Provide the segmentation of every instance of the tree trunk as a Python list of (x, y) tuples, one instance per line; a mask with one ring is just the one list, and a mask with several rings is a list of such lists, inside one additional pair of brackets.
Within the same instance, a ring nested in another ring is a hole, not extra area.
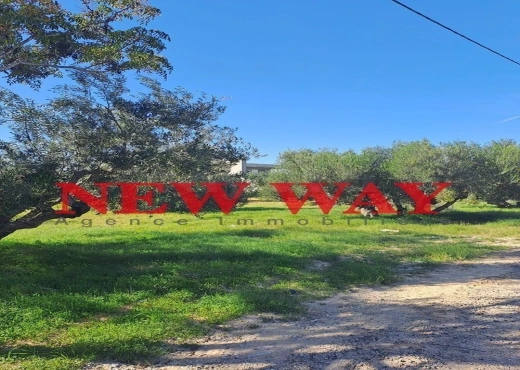
[(446, 203), (432, 210), (432, 211), (436, 212), (440, 212), (446, 209), (458, 201), (465, 198), (458, 198), (454, 200)]
[(66, 215), (56, 214), (55, 210), (51, 208), (40, 210), (34, 210), (14, 221), (0, 224), (0, 240), (4, 238), (18, 230), (33, 228), (40, 226), (43, 222), (60, 218), (77, 218), (89, 211), (90, 207), (86, 204), (80, 201), (76, 201), (70, 205), (74, 214)]

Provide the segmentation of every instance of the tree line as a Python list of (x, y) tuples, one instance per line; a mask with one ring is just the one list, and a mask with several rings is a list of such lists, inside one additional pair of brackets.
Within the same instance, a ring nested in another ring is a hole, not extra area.
[[(408, 142), (400, 141), (395, 142), (389, 147), (368, 147), (357, 153), (352, 150), (342, 152), (332, 149), (313, 150), (309, 149), (289, 150), (280, 154), (273, 170), (267, 174), (262, 175), (250, 174), (249, 178), (256, 185), (256, 194), (268, 199), (279, 199), (278, 194), (268, 183), (287, 182), (299, 183), (310, 182), (326, 182), (329, 194), (334, 194), (335, 188), (334, 183), (350, 182), (351, 186), (347, 187), (338, 201), (349, 204), (366, 184), (372, 182), (384, 193), (397, 209), (405, 211), (413, 207), (409, 196), (393, 184), (397, 182), (421, 182), (425, 192), (431, 192), (435, 189), (434, 182), (452, 182), (451, 186), (440, 193), (435, 199), (436, 205), (435, 210), (442, 211), (458, 201), (469, 198), (476, 199), (501, 207), (509, 207), (520, 206), (520, 145), (513, 140), (506, 139), (483, 144), (460, 141), (448, 142), (435, 145), (426, 139)], [(302, 195), (305, 189), (296, 185), (295, 189)]]

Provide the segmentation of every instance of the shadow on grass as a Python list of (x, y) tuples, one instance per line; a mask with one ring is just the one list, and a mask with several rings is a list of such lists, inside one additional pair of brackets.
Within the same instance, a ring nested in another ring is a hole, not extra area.
[(277, 235), (278, 235), (282, 234), (282, 232), (278, 230), (260, 229), (245, 229), (243, 230), (237, 230), (221, 232), (219, 233), (226, 235), (230, 235), (243, 237), (254, 238), (271, 238)]
[(123, 339), (111, 340), (110, 342), (104, 341), (95, 342), (91, 341), (85, 342), (81, 341), (68, 345), (57, 346), (43, 345), (30, 345), (24, 344), (14, 347), (8, 347), (1, 350), (0, 351), (6, 357), (18, 359), (29, 359), (35, 357), (42, 359), (53, 359), (58, 357), (77, 358), (102, 358), (108, 360), (114, 360), (133, 363), (160, 355), (164, 352), (165, 346), (162, 341), (139, 338), (132, 338), (130, 339)]
[(399, 223), (418, 224), (426, 223), (429, 224), (461, 224), (465, 223), (470, 224), (483, 224), (491, 222), (506, 221), (517, 221), (520, 226), (520, 208), (508, 211), (480, 211), (474, 212), (456, 211), (454, 210), (433, 215), (408, 215), (398, 218), (394, 216), (388, 218)]
[[(17, 353), (21, 356), (51, 357), (57, 353), (75, 358), (91, 357), (97, 359), (108, 358), (126, 361), (141, 360), (158, 355), (166, 338), (175, 338), (180, 341), (200, 335), (212, 324), (219, 323), (249, 313), (271, 312), (287, 315), (303, 314), (302, 300), (320, 297), (353, 284), (391, 282), (394, 278), (394, 268), (403, 256), (399, 251), (361, 250), (363, 245), (375, 243), (384, 248), (397, 241), (404, 245), (417, 244), (418, 239), (411, 236), (390, 236), (365, 232), (324, 234), (323, 239), (311, 242), (273, 238), (282, 231), (245, 229), (208, 233), (168, 233), (146, 232), (128, 235), (128, 240), (117, 241), (108, 235), (89, 233), (92, 239), (81, 242), (38, 243), (30, 244), (4, 240), (0, 245), (0, 342), (11, 348), (3, 354)], [(343, 239), (360, 246), (354, 253), (362, 253), (362, 258), (346, 259), (340, 249), (328, 249), (327, 245), (343, 244)], [(23, 339), (44, 343), (53, 337), (54, 346), (23, 345)], [(323, 270), (310, 269), (315, 260), (329, 261), (329, 267)]]
[[(460, 364), (469, 364), (474, 367), (513, 368), (520, 362), (520, 356), (516, 343), (520, 340), (516, 313), (504, 310), (491, 311), (475, 315), (476, 311), (482, 310), (482, 306), (472, 305), (422, 304), (410, 301), (405, 305), (380, 301), (359, 301), (351, 297), (353, 318), (345, 320), (343, 311), (321, 322), (321, 317), (311, 318), (303, 323), (312, 326), (312, 330), (302, 330), (300, 325), (285, 325), (284, 336), (302, 338), (300, 346), (295, 346), (293, 342), (280, 340), (280, 331), (264, 330), (262, 336), (252, 337), (246, 342), (238, 340), (221, 344), (207, 343), (181, 348), (181, 352), (199, 351), (206, 354), (202, 358), (185, 355), (182, 360), (172, 361), (168, 364), (188, 366), (209, 366), (214, 365), (235, 366), (254, 365), (258, 360), (258, 349), (267, 349), (273, 358), (284, 359), (294, 368), (318, 364), (329, 364), (339, 368), (350, 368), (356, 366), (369, 366), (379, 369), (388, 368), (388, 358), (419, 358), (419, 364), (412, 365), (414, 369), (423, 366), (427, 369), (427, 363), (444, 362), (453, 366)], [(75, 358), (80, 357), (88, 358), (99, 357), (114, 360), (143, 363), (143, 359), (171, 349), (159, 341), (134, 339), (109, 342), (78, 342), (73, 344), (56, 346), (34, 345), (23, 345), (11, 349), (11, 355), (20, 358), (37, 357), (50, 360), (59, 357)], [(515, 298), (496, 301), (497, 307), (517, 307), (520, 302)], [(240, 353), (240, 357), (214, 355), (220, 351)], [(367, 325), (367, 318), (374, 320), (377, 325)], [(472, 339), (461, 342), (460, 337)], [(465, 320), (465, 325), (461, 325), (461, 317)], [(317, 345), (322, 349), (316, 352)]]
[(282, 210), (287, 210), (287, 208), (284, 204), (279, 207), (261, 206), (257, 206), (255, 205), (254, 207), (248, 206), (246, 203), (246, 205), (242, 207), (238, 207), (238, 209), (244, 212), (254, 212), (273, 211), (279, 212)]

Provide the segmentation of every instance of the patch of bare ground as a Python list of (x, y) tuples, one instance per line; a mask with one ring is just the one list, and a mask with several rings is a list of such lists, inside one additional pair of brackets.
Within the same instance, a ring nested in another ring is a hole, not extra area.
[[(508, 248), (480, 259), (445, 265), (423, 274), (405, 275), (400, 281), (390, 285), (363, 287), (339, 294), (326, 300), (308, 303), (308, 315), (296, 321), (289, 322), (267, 316), (247, 316), (227, 324), (225, 328), (197, 341), (190, 347), (180, 347), (174, 352), (162, 358), (153, 366), (143, 367), (114, 364), (89, 365), (88, 369), (160, 369), (164, 370), (185, 369), (351, 369), (362, 370), (385, 369), (402, 369), (483, 370), (520, 369), (520, 239), (503, 238), (495, 241)], [(314, 268), (324, 268), (319, 263)]]

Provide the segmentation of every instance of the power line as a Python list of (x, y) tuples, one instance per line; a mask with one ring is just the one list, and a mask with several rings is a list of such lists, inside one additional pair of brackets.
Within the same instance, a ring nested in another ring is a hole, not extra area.
[(514, 63), (520, 66), (520, 63), (484, 45), (446, 26), (421, 13), (402, 3), (396, 0), (390, 0), (397, 4), (428, 20), (440, 26), (473, 43), (493, 53)]

